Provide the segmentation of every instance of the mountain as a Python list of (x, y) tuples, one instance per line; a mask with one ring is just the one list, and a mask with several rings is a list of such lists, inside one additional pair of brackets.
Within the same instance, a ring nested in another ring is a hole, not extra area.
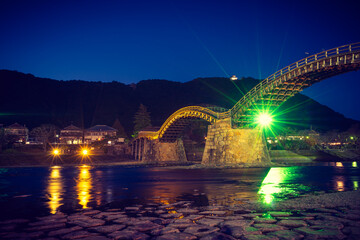
[[(133, 125), (133, 117), (141, 102), (151, 111), (152, 123), (159, 126), (175, 111), (182, 107), (192, 105), (212, 105), (230, 108), (249, 90), (260, 81), (252, 78), (245, 78), (236, 81), (232, 81), (226, 78), (200, 78), (184, 83), (161, 80), (147, 80), (134, 84), (126, 85), (119, 82), (90, 82), (77, 80), (61, 81), (44, 78), (39, 78), (29, 74), (6, 70), (0, 70), (0, 84), (1, 88), (0, 101), (0, 123), (7, 125), (16, 122), (27, 125), (30, 129), (43, 123), (52, 123), (62, 128), (72, 123), (84, 129), (96, 124), (112, 125), (114, 121), (118, 118), (128, 133), (132, 133)], [(286, 102), (280, 107), (280, 111), (294, 109), (280, 117), (300, 128), (307, 128), (311, 126), (315, 129), (322, 131), (333, 129), (345, 130), (358, 121), (349, 119), (325, 106), (301, 94), (297, 95)]]

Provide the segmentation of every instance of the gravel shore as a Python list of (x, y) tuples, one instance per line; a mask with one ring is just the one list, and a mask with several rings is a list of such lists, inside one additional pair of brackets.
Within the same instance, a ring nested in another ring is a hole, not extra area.
[(116, 239), (148, 239), (167, 240), (200, 239), (204, 240), (227, 239), (267, 239), (271, 240), (288, 239), (360, 239), (360, 191), (347, 192), (327, 193), (315, 195), (310, 195), (284, 201), (270, 205), (265, 205), (258, 203), (249, 203), (232, 206), (197, 206), (191, 201), (181, 201), (170, 203), (160, 198), (158, 202), (139, 205), (135, 205), (119, 208), (86, 209), (75, 213), (66, 214), (59, 212), (52, 215), (39, 217), (32, 219), (12, 219), (0, 222), (0, 239), (45, 239), (49, 240), (62, 239), (85, 239), (89, 240)]

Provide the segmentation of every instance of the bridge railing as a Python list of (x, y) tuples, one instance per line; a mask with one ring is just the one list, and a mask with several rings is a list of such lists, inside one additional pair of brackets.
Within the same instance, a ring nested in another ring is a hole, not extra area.
[(237, 112), (246, 102), (253, 100), (253, 95), (258, 91), (262, 89), (266, 85), (270, 82), (274, 81), (280, 77), (300, 67), (332, 57), (339, 55), (342, 55), (346, 53), (356, 52), (360, 51), (360, 41), (359, 43), (355, 43), (342, 46), (324, 51), (310, 56), (300, 60), (286, 67), (279, 70), (262, 81), (243, 96), (230, 110), (230, 114), (233, 115), (233, 112)]

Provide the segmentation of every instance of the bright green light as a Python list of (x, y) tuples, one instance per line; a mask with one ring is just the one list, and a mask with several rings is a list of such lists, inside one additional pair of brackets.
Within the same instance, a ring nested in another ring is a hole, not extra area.
[(273, 119), (268, 113), (261, 113), (257, 116), (256, 121), (259, 125), (260, 125), (264, 127), (267, 127), (272, 123)]

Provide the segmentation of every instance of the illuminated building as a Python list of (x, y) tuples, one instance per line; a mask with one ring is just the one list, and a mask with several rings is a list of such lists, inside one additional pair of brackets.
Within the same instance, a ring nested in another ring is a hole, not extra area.
[(73, 125), (71, 125), (65, 128), (60, 131), (60, 141), (61, 143), (72, 144), (82, 144), (83, 142), (83, 130)]
[(21, 143), (26, 143), (26, 142), (28, 139), (28, 128), (25, 127), (25, 124), (24, 126), (17, 123), (16, 123), (4, 128), (5, 134), (5, 135), (14, 137), (16, 142)]
[(85, 143), (90, 143), (102, 140), (106, 137), (115, 137), (116, 135), (117, 130), (113, 128), (106, 125), (96, 125), (86, 130), (84, 135), (84, 139)]

